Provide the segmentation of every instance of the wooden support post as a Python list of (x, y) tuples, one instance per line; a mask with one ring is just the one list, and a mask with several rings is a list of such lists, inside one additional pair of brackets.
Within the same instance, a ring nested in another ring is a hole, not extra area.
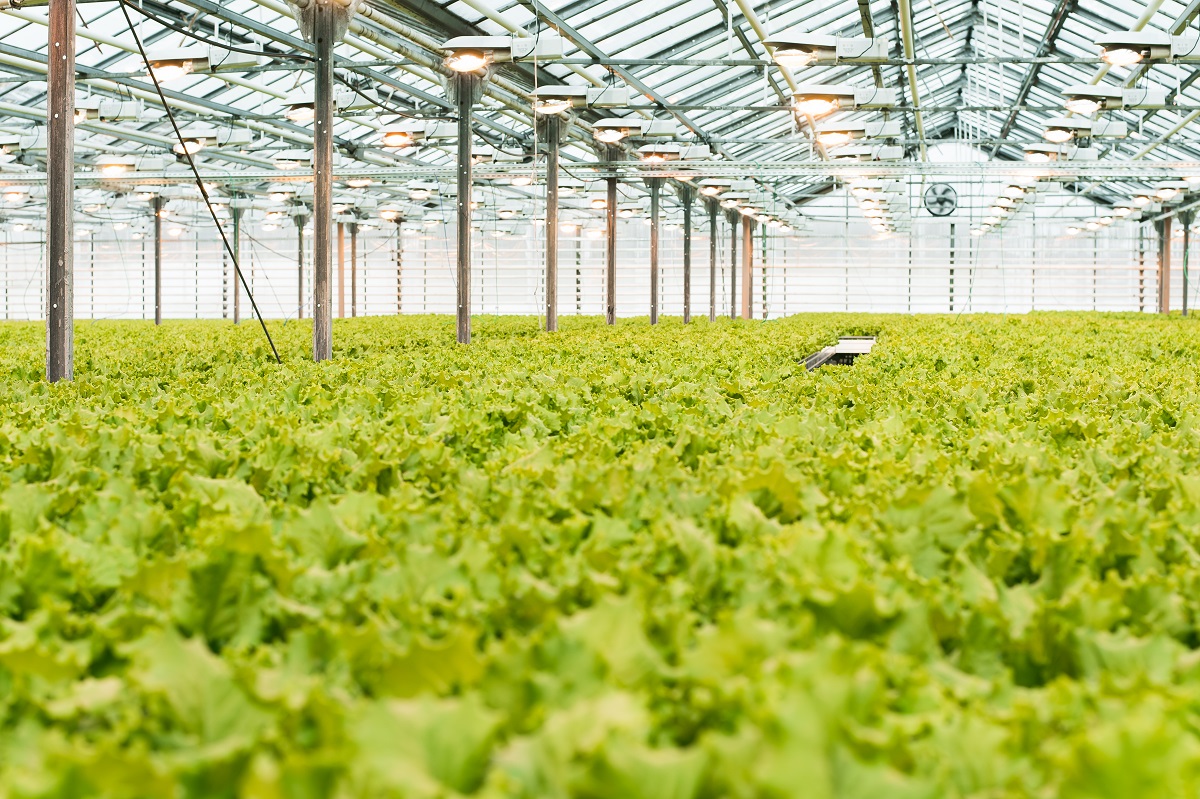
[(46, 375), (49, 381), (73, 380), (74, 308), (73, 277), (74, 149), (76, 0), (56, 0), (49, 6), (46, 109), (47, 121), (47, 212)]

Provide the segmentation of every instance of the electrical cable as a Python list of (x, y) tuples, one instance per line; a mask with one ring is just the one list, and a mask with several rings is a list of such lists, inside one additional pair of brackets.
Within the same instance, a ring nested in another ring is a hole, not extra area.
[(184, 138), (171, 108), (161, 88), (158, 78), (151, 67), (146, 52), (128, 11), (130, 4), (129, 0), (119, 0), (123, 15), (149, 73), (157, 93), (188, 163), (205, 204), (214, 222), (254, 311), (277, 363), (282, 364), (282, 360), (238, 262), (237, 258), (212, 204), (206, 187), (192, 155), (184, 145)]
[[(278, 53), (261, 50), (252, 50), (213, 40), (157, 15), (138, 6), (132, 6), (138, 13), (162, 26), (207, 45), (242, 54), (260, 56), (275, 59), (282, 59), (312, 62), (317, 60), (315, 56), (296, 53)], [(123, 6), (127, 6), (126, 0), (121, 0)]]

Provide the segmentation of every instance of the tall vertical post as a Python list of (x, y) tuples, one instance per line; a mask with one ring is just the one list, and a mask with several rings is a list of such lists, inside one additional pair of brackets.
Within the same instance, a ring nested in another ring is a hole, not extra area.
[[(953, 314), (954, 308), (955, 273), (956, 257), (956, 227), (955, 223), (951, 223), (949, 227), (949, 240), (950, 244), (949, 259), (949, 312)], [(1036, 242), (1036, 233), (1033, 238)]]
[(396, 219), (396, 247), (395, 252), (397, 316), (403, 313), (403, 294), (402, 290), (403, 266), (403, 219)]
[(351, 266), (351, 317), (357, 317), (357, 299), (358, 295), (357, 284), (357, 238), (359, 226), (355, 223), (350, 224), (350, 236), (351, 246), (350, 250)]
[(47, 75), (47, 242), (46, 343), (46, 377), (51, 382), (73, 379), (73, 324), (74, 320), (73, 263), (74, 161), (75, 44), (76, 0), (56, 0), (49, 7)]
[(156, 195), (152, 202), (152, 208), (154, 216), (154, 295), (155, 325), (161, 325), (162, 321), (162, 262), (163, 248), (162, 227), (163, 207), (164, 203), (162, 197)]
[(718, 248), (717, 240), (718, 226), (718, 213), (719, 203), (715, 200), (708, 201), (710, 235), (709, 252), (709, 281), (710, 285), (709, 308), (709, 321), (714, 323), (716, 318), (717, 296), (716, 283)]
[(742, 220), (743, 236), (741, 303), (741, 318), (746, 319), (751, 318), (751, 292), (752, 288), (751, 281), (753, 258), (753, 232), (754, 222), (748, 217)]
[(472, 164), (472, 110), (477, 83), (481, 78), (471, 73), (459, 73), (453, 76), (457, 83), (457, 113), (458, 117), (457, 158), (457, 341), (463, 345), (471, 342), (470, 314), (471, 310), (471, 255), (472, 219), (471, 206), (473, 187)]
[(306, 220), (306, 216), (297, 214), (294, 218), (297, 231), (298, 302), (297, 319), (304, 319), (304, 279), (305, 257), (304, 227)]
[[(242, 262), (241, 257), (241, 223), (243, 212), (241, 208), (233, 207), (231, 202), (232, 231), (233, 235), (232, 246), (235, 262), (239, 267)], [(233, 278), (233, 320), (235, 325), (240, 323), (240, 281), (235, 270)]]
[(1163, 314), (1169, 314), (1170, 288), (1171, 256), (1172, 218), (1169, 216), (1162, 220), (1158, 227), (1160, 240), (1159, 277), (1159, 300), (1158, 304), (1159, 312)]
[[(607, 178), (606, 217), (607, 224), (606, 255), (606, 322), (610, 325), (615, 324), (616, 304), (616, 238), (618, 214), (618, 181), (615, 171)], [(618, 154), (623, 152), (620, 148), (609, 146), (608, 151), (608, 158), (611, 163), (618, 158)]]
[(729, 215), (729, 221), (731, 226), (730, 237), (730, 318), (736, 320), (738, 308), (738, 266), (737, 259), (738, 237), (738, 225), (742, 216), (734, 209)]
[(333, 0), (317, 0), (313, 29), (313, 36), (316, 53), (314, 99), (314, 148), (313, 152), (314, 184), (313, 222), (314, 234), (313, 275), (313, 357), (316, 362), (332, 358), (332, 191), (334, 104), (333, 56), (336, 39), (336, 13)]
[(651, 216), (650, 245), (650, 323), (653, 325), (658, 323), (659, 301), (659, 239), (661, 178), (649, 177), (651, 200), (650, 212)]
[(557, 114), (550, 114), (544, 118), (547, 147), (546, 180), (546, 227), (545, 300), (546, 329), (549, 333), (557, 331), (558, 299), (559, 198), (559, 140), (561, 120)]
[(346, 254), (345, 227), (344, 223), (339, 222), (336, 227), (337, 233), (338, 259), (338, 318), (345, 318), (346, 282)]
[(681, 199), (683, 204), (683, 321), (685, 325), (691, 322), (691, 289), (692, 245), (692, 216), (693, 194), (691, 187), (685, 185), (681, 192)]
[(1189, 272), (1190, 262), (1190, 250), (1191, 226), (1195, 216), (1195, 212), (1189, 211), (1180, 214), (1180, 222), (1183, 227), (1182, 277), (1182, 313), (1184, 317), (1188, 316), (1188, 298), (1190, 278)]

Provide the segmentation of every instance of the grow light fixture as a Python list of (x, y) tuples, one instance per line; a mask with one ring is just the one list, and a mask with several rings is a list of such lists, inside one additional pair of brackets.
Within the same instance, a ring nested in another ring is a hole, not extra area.
[(699, 184), (699, 192), (701, 196), (708, 197), (717, 197), (729, 190), (732, 186), (732, 181), (727, 179), (719, 179), (715, 178), (703, 180)]
[(651, 120), (617, 117), (601, 119), (593, 125), (593, 135), (596, 141), (605, 144), (616, 144), (626, 138), (657, 137), (674, 137), (677, 133), (677, 126), (674, 120)]
[(849, 85), (834, 85), (808, 84), (799, 86), (793, 94), (795, 111), (804, 116), (818, 117), (825, 116), (839, 110), (853, 110), (873, 108), (890, 108), (897, 104), (897, 90), (873, 87), (862, 88)]
[(271, 160), (276, 168), (287, 171), (291, 171), (306, 167), (311, 167), (312, 161), (312, 152), (307, 150), (297, 149), (288, 149), (277, 152)]
[(535, 36), (462, 36), (449, 39), (440, 48), (448, 53), (443, 63), (453, 71), (463, 73), (478, 72), (496, 64), (532, 59), (543, 61), (563, 58), (563, 41), (555, 31), (544, 31)]
[(117, 121), (136, 120), (142, 115), (143, 105), (137, 101), (125, 101), (92, 96), (76, 100), (74, 117), (77, 124), (92, 121)]
[(843, 146), (853, 141), (865, 138), (895, 138), (901, 135), (901, 126), (899, 121), (879, 121), (877, 122), (846, 122), (833, 125), (820, 129), (817, 134), (818, 142), (827, 147), (834, 147)]
[(452, 122), (440, 122), (428, 120), (408, 119), (384, 128), (381, 138), (381, 143), (384, 148), (400, 149), (413, 147), (427, 140), (456, 138), (457, 133), (456, 124)]
[(565, 114), (574, 109), (590, 107), (602, 107), (611, 108), (628, 106), (630, 101), (630, 93), (628, 88), (622, 86), (594, 87), (563, 85), (544, 85), (536, 88), (533, 93), (533, 110), (540, 115)]
[(161, 83), (177, 80), (189, 74), (199, 71), (241, 70), (259, 65), (259, 56), (252, 54), (235, 52), (215, 45), (210, 47), (198, 46), (178, 48), (167, 48), (152, 50), (147, 53), (147, 59), (151, 71), (156, 80)]
[(770, 51), (773, 59), (780, 67), (793, 70), (800, 69), (816, 64), (828, 64), (842, 62), (875, 63), (887, 61), (891, 42), (885, 39), (857, 37), (851, 38), (809, 33), (792, 29), (783, 31), (764, 40), (764, 44)]
[(1163, 31), (1151, 30), (1140, 31), (1114, 31), (1094, 40), (1095, 45), (1101, 48), (1101, 57), (1107, 64), (1117, 67), (1130, 67), (1143, 61), (1191, 61), (1200, 60), (1200, 56), (1194, 36), (1173, 36)]

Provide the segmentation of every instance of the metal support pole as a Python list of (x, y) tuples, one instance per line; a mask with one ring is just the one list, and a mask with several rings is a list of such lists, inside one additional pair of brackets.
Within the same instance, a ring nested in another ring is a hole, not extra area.
[(559, 193), (558, 179), (559, 163), (559, 140), (561, 120), (557, 114), (552, 114), (544, 118), (547, 143), (546, 188), (546, 232), (545, 299), (546, 331), (557, 332), (558, 300)]
[(741, 318), (746, 319), (751, 319), (751, 293), (752, 287), (751, 282), (753, 258), (753, 234), (754, 222), (748, 218), (742, 220), (743, 232), (742, 273), (741, 300)]
[(400, 218), (396, 220), (396, 249), (395, 253), (396, 283), (397, 316), (402, 314), (403, 294), (402, 290), (403, 262), (403, 230), (402, 226), (403, 222)]
[(651, 216), (650, 245), (650, 324), (657, 324), (659, 307), (659, 241), (661, 178), (649, 178), (650, 186), (651, 201), (650, 212)]
[[(241, 222), (243, 214), (243, 210), (239, 208), (231, 208), (233, 241), (231, 242), (234, 254), (235, 263), (239, 265), (242, 263), (241, 256)], [(240, 282), (235, 273), (233, 281), (233, 320), (235, 325), (240, 323)]]
[(1171, 257), (1172, 217), (1168, 216), (1162, 220), (1160, 230), (1159, 292), (1159, 312), (1163, 314), (1169, 314)]
[[(618, 180), (615, 175), (607, 178), (606, 217), (607, 221), (606, 264), (607, 275), (606, 284), (606, 322), (610, 325), (615, 324), (616, 306), (616, 235), (618, 215)], [(616, 160), (615, 152), (620, 152), (619, 148), (609, 147), (609, 160)]]
[(350, 283), (351, 289), (351, 317), (357, 317), (357, 246), (358, 224), (351, 223), (350, 227), (351, 255), (351, 279)]
[(313, 332), (313, 357), (315, 361), (332, 359), (332, 212), (334, 91), (333, 63), (336, 40), (335, 8), (332, 0), (318, 0), (315, 10), (314, 29), (314, 43), (316, 51), (314, 105), (314, 148), (313, 153), (314, 183)]
[[(949, 265), (949, 312), (954, 314), (955, 267), (956, 263), (956, 247), (957, 243), (956, 234), (956, 227), (955, 223), (951, 223), (949, 227), (950, 242)], [(1037, 240), (1035, 235), (1033, 240)]]
[(457, 82), (458, 147), (457, 154), (457, 341), (463, 345), (471, 342), (470, 312), (471, 308), (471, 252), (472, 220), (471, 205), (473, 188), (472, 167), (472, 137), (471, 118), (474, 95), (480, 76), (469, 73), (456, 73), (454, 78)]
[(338, 318), (345, 318), (345, 295), (346, 283), (345, 279), (346, 263), (345, 259), (346, 255), (345, 227), (344, 223), (338, 222), (337, 227), (338, 263)]
[(302, 215), (297, 215), (294, 218), (297, 229), (297, 248), (298, 284), (298, 304), (297, 319), (304, 319), (304, 271), (305, 261), (304, 228), (306, 217)]
[(163, 249), (162, 230), (163, 200), (160, 196), (156, 196), (152, 202), (152, 208), (154, 216), (154, 295), (155, 325), (161, 325), (162, 321), (162, 263)]
[(1189, 271), (1190, 259), (1191, 226), (1195, 216), (1195, 212), (1185, 212), (1180, 214), (1180, 222), (1183, 227), (1182, 277), (1182, 313), (1184, 317), (1188, 316), (1188, 298), (1190, 279)]
[(73, 379), (73, 334), (74, 312), (73, 271), (75, 41), (76, 0), (56, 0), (49, 7), (47, 75), (47, 263), (48, 267), (46, 301), (46, 377), (51, 382)]
[(715, 322), (716, 316), (717, 295), (716, 288), (717, 262), (717, 253), (718, 213), (719, 203), (713, 199), (708, 202), (709, 212), (710, 240), (709, 253), (710, 278), (709, 322)]
[(692, 213), (693, 197), (691, 188), (685, 187), (682, 192), (681, 197), (684, 206), (683, 210), (684, 214), (683, 221), (684, 225), (683, 234), (683, 319), (685, 325), (691, 322), (691, 281), (692, 237)]
[(731, 226), (730, 239), (730, 319), (737, 319), (737, 309), (738, 295), (737, 291), (738, 277), (737, 253), (738, 239), (738, 225), (741, 219), (740, 215), (736, 210), (729, 213), (729, 221)]

